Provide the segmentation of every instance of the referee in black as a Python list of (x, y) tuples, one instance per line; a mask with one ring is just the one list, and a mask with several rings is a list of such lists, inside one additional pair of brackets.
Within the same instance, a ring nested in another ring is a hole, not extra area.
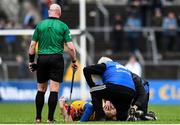
[[(53, 124), (54, 120), (54, 114), (58, 99), (58, 93), (60, 84), (63, 80), (64, 64), (63, 56), (64, 48), (64, 44), (67, 46), (69, 55), (70, 55), (72, 62), (72, 68), (76, 69), (77, 68), (76, 61), (76, 53), (75, 48), (72, 42), (70, 32), (68, 26), (59, 19), (61, 15), (61, 7), (57, 4), (51, 4), (48, 13), (49, 14), (49, 18), (40, 22), (36, 27), (36, 28), (32, 37), (32, 40), (29, 49), (29, 68), (31, 72), (37, 70), (36, 74), (37, 74), (38, 89), (35, 101), (36, 105), (36, 122), (39, 123), (41, 122), (41, 115), (44, 103), (44, 96), (47, 89), (49, 79), (50, 81), (50, 93), (48, 101), (48, 122)], [(38, 43), (38, 51), (37, 66), (34, 60), (35, 56), (35, 52), (37, 43)]]

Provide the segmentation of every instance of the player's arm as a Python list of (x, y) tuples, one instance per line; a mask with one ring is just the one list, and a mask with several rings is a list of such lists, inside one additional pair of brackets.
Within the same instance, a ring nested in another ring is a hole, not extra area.
[(103, 63), (102, 64), (98, 64), (90, 66), (85, 67), (83, 70), (85, 78), (87, 82), (90, 87), (94, 87), (95, 85), (95, 84), (92, 79), (92, 76), (90, 75), (102, 75), (103, 73), (106, 69), (106, 65)]
[(91, 116), (93, 113), (93, 106), (91, 104), (87, 103), (84, 105), (84, 111), (82, 116), (81, 117), (80, 122), (87, 121), (88, 121)]
[(59, 100), (59, 104), (62, 116), (63, 116), (65, 122), (66, 121), (73, 121), (71, 115), (68, 115), (67, 109), (66, 111), (64, 104), (65, 106), (65, 101), (64, 97), (61, 97)]

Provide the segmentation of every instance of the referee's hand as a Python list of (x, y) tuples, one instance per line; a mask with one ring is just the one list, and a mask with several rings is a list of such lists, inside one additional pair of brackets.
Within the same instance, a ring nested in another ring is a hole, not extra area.
[(33, 62), (29, 62), (29, 69), (32, 73), (33, 72), (37, 69), (37, 64)]
[(78, 68), (77, 64), (75, 63), (77, 62), (73, 63), (72, 64), (72, 69), (76, 71)]

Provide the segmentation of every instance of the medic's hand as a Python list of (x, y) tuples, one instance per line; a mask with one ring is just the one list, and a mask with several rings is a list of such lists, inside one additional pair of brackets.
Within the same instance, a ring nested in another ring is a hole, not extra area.
[(106, 101), (104, 107), (105, 110), (109, 110), (113, 108), (113, 106), (111, 102), (110, 101)]

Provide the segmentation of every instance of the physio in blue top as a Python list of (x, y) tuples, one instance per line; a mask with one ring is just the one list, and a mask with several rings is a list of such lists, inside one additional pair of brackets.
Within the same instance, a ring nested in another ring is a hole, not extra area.
[[(138, 82), (137, 83), (133, 81), (132, 73), (122, 65), (120, 63), (116, 62), (111, 59), (107, 57), (102, 57), (98, 62), (98, 64), (88, 66), (83, 69), (85, 78), (86, 78), (87, 84), (89, 85), (92, 99), (92, 103), (94, 108), (94, 110), (96, 113), (95, 118), (98, 122), (98, 120), (103, 120), (105, 115), (102, 108), (102, 99), (109, 100), (115, 107), (117, 111), (116, 118), (121, 121), (127, 120), (128, 112), (131, 103), (135, 96), (137, 99), (133, 106), (136, 110), (139, 106), (141, 106), (146, 97), (145, 94), (145, 90), (142, 84)], [(92, 77), (93, 75), (97, 75), (101, 77), (103, 82), (102, 85), (98, 85), (93, 81)], [(139, 94), (137, 96), (136, 92), (137, 93)]]
[(135, 86), (132, 78), (131, 72), (122, 65), (120, 63), (111, 61), (107, 61), (109, 62), (103, 63), (106, 65), (106, 69), (105, 71), (102, 75), (102, 79), (104, 84), (109, 83), (111, 83), (127, 87), (132, 89), (135, 90)]

